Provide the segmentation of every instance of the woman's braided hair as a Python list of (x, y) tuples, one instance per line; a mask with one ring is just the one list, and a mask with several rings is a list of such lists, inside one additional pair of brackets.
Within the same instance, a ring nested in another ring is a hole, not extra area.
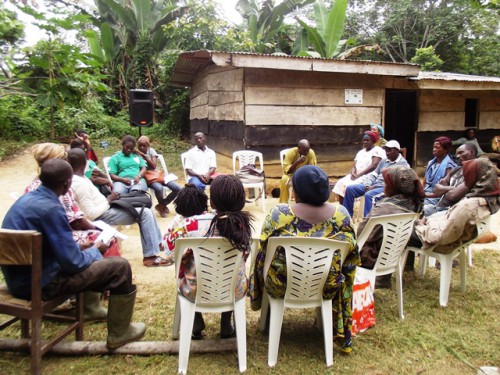
[(207, 237), (211, 236), (215, 228), (217, 228), (219, 235), (229, 240), (234, 247), (241, 251), (250, 251), (252, 227), (251, 223), (254, 219), (253, 215), (246, 211), (242, 211), (245, 204), (245, 192), (241, 182), (235, 175), (222, 175), (215, 178), (210, 186), (210, 197), (212, 206), (217, 212), (210, 225), (210, 227), (206, 235)]
[(189, 217), (202, 214), (208, 210), (208, 198), (204, 191), (197, 189), (193, 184), (187, 184), (178, 194), (173, 202), (175, 207), (176, 212), (184, 217)]

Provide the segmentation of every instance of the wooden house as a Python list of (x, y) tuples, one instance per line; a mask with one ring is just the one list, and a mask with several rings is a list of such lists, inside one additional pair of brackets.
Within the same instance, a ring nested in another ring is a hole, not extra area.
[(467, 126), (477, 127), (479, 140), (488, 152), (491, 137), (500, 133), (500, 78), (420, 72), (419, 65), (368, 61), (354, 61), (240, 53), (216, 52), (203, 50), (179, 54), (170, 84), (191, 89), (190, 134), (201, 131), (207, 134), (208, 146), (216, 151), (221, 170), (232, 170), (232, 152), (247, 149), (263, 152), (267, 178), (281, 177), (279, 151), (296, 145), (300, 139), (308, 139), (318, 158), (319, 165), (333, 178), (345, 175), (351, 168), (355, 154), (361, 147), (362, 135), (372, 121), (384, 125), (386, 139), (397, 139), (407, 150), (407, 160), (420, 170), (432, 156), (432, 140), (440, 134), (459, 139)]

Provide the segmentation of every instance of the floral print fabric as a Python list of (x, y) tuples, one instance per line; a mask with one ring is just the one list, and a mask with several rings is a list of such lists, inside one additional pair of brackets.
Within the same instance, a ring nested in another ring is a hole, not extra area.
[(263, 271), (268, 239), (272, 236), (289, 236), (320, 237), (350, 242), (350, 246), (348, 254), (340, 270), (340, 255), (333, 257), (331, 270), (326, 282), (322, 297), (333, 299), (333, 308), (334, 334), (345, 352), (349, 352), (351, 348), (352, 304), (352, 290), (356, 268), (361, 263), (355, 237), (355, 232), (351, 222), (351, 218), (344, 206), (337, 206), (333, 217), (315, 225), (309, 223), (296, 216), (288, 204), (279, 204), (268, 214), (264, 222), (260, 238), (259, 248), (254, 269), (250, 279), (250, 288), (251, 306), (254, 311), (261, 308), (263, 289), (274, 298), (283, 298), (286, 290), (286, 263), (284, 249), (278, 248), (268, 271), (267, 279), (263, 281)]

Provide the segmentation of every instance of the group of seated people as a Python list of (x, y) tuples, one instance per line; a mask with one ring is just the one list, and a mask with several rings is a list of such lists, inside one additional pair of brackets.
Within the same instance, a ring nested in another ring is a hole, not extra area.
[[(373, 153), (371, 158), (380, 159), (373, 169), (373, 162), (354, 166), (349, 178), (344, 180), (345, 192), (343, 205), (328, 203), (331, 190), (328, 176), (320, 167), (305, 163), (311, 150), (308, 141), (302, 140), (294, 152), (300, 161), (289, 175), (296, 200), (281, 202), (267, 213), (260, 234), (255, 264), (248, 281), (244, 264), (250, 253), (254, 217), (244, 210), (245, 196), (243, 185), (235, 175), (215, 175), (215, 154), (206, 146), (204, 133), (197, 133), (195, 146), (185, 166), (191, 177), (186, 186), (175, 191), (173, 199), (177, 214), (163, 237), (154, 214), (149, 208), (142, 211), (139, 224), (144, 257), (142, 262), (148, 267), (174, 264), (176, 238), (222, 236), (243, 253), (235, 298), (250, 296), (252, 310), (260, 310), (264, 291), (276, 298), (283, 297), (286, 289), (286, 263), (284, 251), (276, 250), (266, 279), (262, 276), (268, 240), (271, 236), (323, 237), (349, 242), (349, 251), (341, 267), (340, 254), (334, 255), (323, 293), (324, 298), (333, 299), (334, 338), (344, 352), (352, 351), (352, 293), (356, 267), (374, 268), (382, 235), (375, 230), (362, 249), (358, 249), (352, 217), (351, 197), (374, 191), (374, 199), (358, 229), (359, 234), (370, 217), (403, 212), (421, 212), (428, 206), (428, 216), (418, 221), (415, 230), (415, 238), (425, 248), (438, 245), (445, 251), (461, 238), (473, 236), (472, 229), (477, 221), (498, 211), (500, 204), (500, 190), (494, 167), (487, 158), (476, 158), (477, 151), (474, 145), (466, 143), (457, 149), (460, 168), (449, 158), (452, 141), (443, 136), (434, 141), (433, 158), (429, 163), (423, 184), (401, 155), (399, 143), (394, 140), (386, 141), (383, 147), (385, 154)], [(155, 152), (151, 149), (147, 138), (140, 139), (139, 151), (135, 151), (135, 138), (126, 135), (122, 142), (122, 150), (110, 159), (109, 168), (114, 190), (105, 197), (88, 177), (88, 145), (76, 146), (67, 151), (59, 144), (39, 144), (34, 149), (35, 158), (40, 166), (40, 174), (30, 186), (29, 191), (15, 202), (5, 217), (2, 228), (42, 232), (44, 265), (42, 283), (44, 297), (85, 292), (85, 315), (87, 320), (96, 321), (108, 320), (107, 347), (112, 349), (141, 338), (147, 329), (143, 323), (130, 323), (137, 289), (132, 283), (132, 271), (128, 261), (120, 257), (103, 257), (109, 247), (105, 244), (94, 242), (96, 229), (90, 220), (101, 220), (110, 224), (133, 224), (135, 219), (126, 211), (109, 204), (123, 192), (136, 189), (145, 191), (147, 184), (143, 178), (146, 168), (156, 168)], [(182, 255), (182, 269), (178, 276), (178, 292), (193, 301), (196, 294), (196, 268), (192, 252), (188, 249)], [(29, 288), (29, 270), (8, 266), (1, 266), (7, 285), (14, 296), (26, 299)], [(221, 315), (221, 338), (232, 337), (235, 329), (229, 312)], [(384, 129), (364, 133), (363, 145), (366, 153), (374, 148)], [(192, 335), (194, 339), (202, 338), (205, 325), (202, 314), (196, 314)], [(110, 291), (108, 310), (101, 306), (98, 297), (104, 291)], [(210, 179), (210, 210), (204, 189)], [(159, 256), (160, 248), (165, 250), (165, 258)], [(198, 169), (200, 160), (204, 163), (204, 170)], [(295, 165), (291, 156), (288, 165)]]

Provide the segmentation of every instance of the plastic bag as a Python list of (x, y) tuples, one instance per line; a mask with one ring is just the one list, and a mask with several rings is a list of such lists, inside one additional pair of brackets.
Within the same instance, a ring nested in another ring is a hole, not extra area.
[(356, 274), (353, 289), (353, 297), (352, 301), (353, 305), (353, 311), (352, 318), (353, 322), (351, 331), (353, 335), (356, 335), (375, 325), (376, 320), (375, 317), (375, 303), (373, 295), (373, 291), (370, 284), (370, 281), (360, 275)]

